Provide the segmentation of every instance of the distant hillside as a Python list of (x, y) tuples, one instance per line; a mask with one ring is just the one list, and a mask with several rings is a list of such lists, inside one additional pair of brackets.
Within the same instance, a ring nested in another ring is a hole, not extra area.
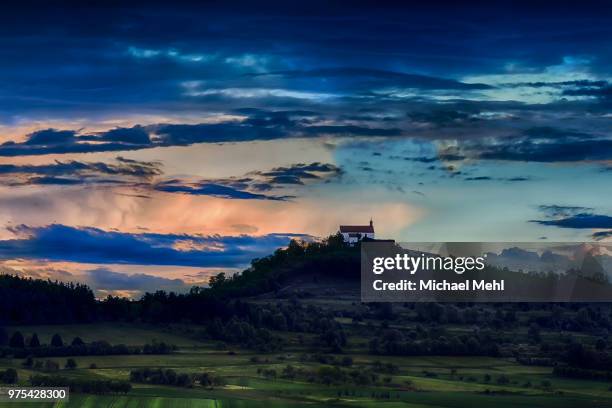
[(253, 260), (251, 266), (241, 273), (228, 277), (221, 273), (211, 279), (209, 288), (195, 287), (187, 294), (178, 294), (161, 291), (146, 294), (137, 300), (110, 296), (103, 300), (96, 300), (91, 289), (85, 285), (19, 277), (7, 275), (0, 275), (0, 324), (76, 323), (94, 321), (129, 321), (170, 322), (184, 320), (200, 322), (217, 317), (231, 316), (233, 312), (227, 301), (277, 291), (295, 277), (310, 275), (347, 279), (358, 282), (360, 255), (359, 249), (345, 246), (340, 235), (335, 235), (320, 242), (305, 243), (292, 240), (287, 248), (278, 249), (272, 254), (263, 258)]
[(359, 246), (351, 247), (345, 245), (340, 235), (333, 235), (322, 241), (306, 243), (292, 240), (286, 249), (278, 249), (271, 255), (258, 259), (253, 260), (250, 267), (244, 271), (228, 278), (222, 273), (210, 279), (210, 288), (216, 295), (233, 297), (252, 296), (281, 289), (284, 285), (294, 278), (306, 275), (345, 279), (358, 282), (360, 278), (360, 251)]

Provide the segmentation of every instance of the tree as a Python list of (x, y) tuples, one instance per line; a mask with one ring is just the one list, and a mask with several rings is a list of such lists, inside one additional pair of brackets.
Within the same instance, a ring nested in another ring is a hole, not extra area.
[(225, 273), (222, 272), (218, 274), (209, 278), (209, 286), (212, 288), (221, 287), (226, 280), (226, 278)]
[(59, 364), (56, 362), (52, 360), (46, 360), (44, 366), (44, 370), (48, 372), (55, 372), (59, 370)]
[(18, 331), (16, 331), (12, 336), (9, 342), (9, 346), (13, 348), (24, 348), (25, 346), (24, 338), (22, 334)]
[(598, 338), (595, 344), (595, 348), (599, 351), (603, 351), (606, 347), (606, 343), (605, 339), (601, 338)]
[(8, 344), (9, 339), (8, 334), (4, 328), (2, 327), (0, 327), (0, 346), (4, 346)]
[(528, 331), (528, 336), (536, 343), (541, 341), (540, 330), (540, 328), (538, 324), (534, 323), (532, 323), (529, 328)]
[(175, 383), (177, 386), (184, 387), (191, 387), (193, 384), (193, 380), (191, 376), (185, 373), (180, 373), (176, 378)]
[(68, 359), (67, 360), (65, 366), (66, 369), (73, 369), (77, 368), (77, 364), (75, 360), (76, 359), (70, 358)]
[(57, 334), (54, 334), (51, 340), (51, 346), (56, 347), (63, 347), (63, 341), (60, 335), (56, 333)]
[(18, 382), (18, 376), (17, 372), (14, 368), (10, 368), (8, 369), (2, 373), (1, 379), (3, 383), (8, 384), (14, 384)]
[(40, 342), (38, 337), (36, 333), (34, 333), (31, 338), (29, 343), (29, 347), (34, 348), (40, 347)]
[(74, 337), (71, 343), (72, 346), (81, 346), (85, 344), (83, 340), (80, 337), (76, 336), (78, 337)]

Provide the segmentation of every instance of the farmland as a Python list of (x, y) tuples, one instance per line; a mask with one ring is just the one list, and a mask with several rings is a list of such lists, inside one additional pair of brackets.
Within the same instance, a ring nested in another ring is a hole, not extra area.
[[(327, 364), (304, 360), (304, 354), (314, 353), (310, 346), (299, 346), (298, 334), (288, 332), (281, 333), (290, 345), (281, 352), (261, 353), (208, 341), (195, 339), (189, 327), (177, 325), (158, 328), (145, 325), (126, 325), (89, 324), (85, 325), (12, 327), (8, 329), (37, 333), (44, 344), (56, 333), (67, 339), (77, 335), (87, 342), (102, 340), (137, 345), (154, 340), (171, 342), (179, 347), (175, 353), (163, 355), (76, 356), (77, 369), (60, 369), (63, 376), (94, 379), (116, 379), (129, 380), (131, 370), (144, 367), (172, 369), (177, 372), (195, 374), (206, 371), (225, 378), (223, 386), (208, 388), (196, 385), (190, 388), (136, 383), (127, 395), (71, 395), (69, 402), (57, 406), (80, 407), (114, 406), (118, 407), (239, 407), (325, 406), (329, 405), (365, 407), (383, 404), (387, 407), (468, 407), (473, 405), (508, 407), (526, 406), (539, 407), (612, 406), (612, 393), (608, 382), (562, 379), (552, 376), (552, 368), (520, 365), (513, 358), (418, 356), (372, 356), (364, 352), (359, 336), (355, 336), (341, 354), (328, 353), (327, 357), (336, 358), (351, 357), (353, 368), (364, 369), (389, 363), (397, 367), (394, 373), (387, 375), (381, 383), (364, 386), (330, 384), (326, 385), (295, 379), (282, 378), (281, 372), (288, 366), (314, 370)], [(27, 379), (37, 371), (22, 366), (22, 359), (0, 359), (1, 368), (17, 368), (21, 384), (27, 385)], [(339, 318), (348, 332), (360, 332), (360, 326)], [(261, 376), (262, 370), (275, 370), (277, 378)], [(66, 357), (50, 358), (63, 368)], [(333, 304), (330, 299), (317, 299), (340, 308), (342, 301)], [(466, 327), (448, 328), (458, 333)], [(34, 408), (36, 403), (27, 403)]]

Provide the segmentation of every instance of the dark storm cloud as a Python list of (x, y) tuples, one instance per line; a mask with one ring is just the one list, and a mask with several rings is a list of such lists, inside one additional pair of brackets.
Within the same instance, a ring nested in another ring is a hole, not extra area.
[(542, 81), (534, 82), (516, 82), (512, 83), (504, 84), (504, 86), (513, 87), (522, 87), (524, 86), (537, 88), (548, 87), (559, 87), (563, 88), (567, 87), (578, 88), (598, 88), (607, 86), (609, 84), (608, 81), (602, 80), (575, 80), (573, 81), (552, 81), (546, 82)]
[(576, 84), (576, 86), (569, 89), (565, 89), (563, 92), (563, 95), (570, 96), (587, 96), (599, 98), (606, 100), (612, 98), (612, 84), (607, 81), (592, 81), (594, 82)]
[(76, 131), (68, 130), (61, 130), (47, 129), (32, 133), (28, 135), (28, 140), (23, 144), (30, 145), (54, 145), (71, 144), (76, 141)]
[(262, 77), (267, 76), (291, 79), (302, 79), (307, 78), (325, 81), (334, 80), (336, 89), (346, 91), (350, 90), (360, 92), (364, 90), (386, 87), (394, 87), (424, 89), (449, 90), (480, 90), (493, 88), (489, 85), (465, 83), (455, 80), (422, 75), (404, 73), (384, 70), (355, 67), (343, 67), (339, 68), (316, 69), (305, 71), (280, 71), (261, 74), (250, 74), (254, 77)]
[[(147, 145), (151, 143), (149, 132), (141, 126), (135, 126), (131, 128), (116, 128), (100, 134), (99, 136), (89, 137), (89, 140), (98, 141), (122, 143), (138, 145)], [(82, 136), (81, 140), (86, 140), (86, 138)]]
[(479, 112), (466, 112), (454, 110), (445, 110), (441, 109), (437, 110), (422, 112), (408, 112), (407, 117), (413, 122), (429, 124), (436, 127), (441, 127), (462, 126), (468, 124), (473, 124), (482, 120), (474, 115)]
[(529, 222), (537, 223), (542, 225), (553, 226), (564, 228), (581, 229), (607, 229), (612, 228), (612, 217), (606, 215), (602, 215), (590, 213), (580, 213), (574, 215), (552, 220), (532, 220)]
[(230, 186), (212, 183), (194, 183), (190, 184), (182, 182), (178, 180), (173, 180), (167, 182), (159, 183), (154, 188), (158, 191), (173, 193), (179, 193), (193, 195), (203, 195), (229, 199), (246, 199), (269, 200), (282, 201), (291, 198), (287, 196), (277, 196), (254, 193), (238, 189)]
[(288, 243), (291, 238), (307, 238), (306, 236), (289, 234), (270, 234), (256, 237), (247, 235), (235, 236), (211, 236), (143, 233), (138, 234), (107, 231), (95, 228), (78, 228), (56, 224), (43, 227), (32, 227), (21, 225), (9, 228), (18, 238), (0, 241), (0, 259), (12, 259), (19, 258), (102, 264), (174, 265), (179, 266), (224, 267), (238, 267), (249, 263), (251, 259), (265, 255)]
[(599, 231), (592, 234), (592, 238), (597, 241), (606, 239), (607, 238), (612, 238), (612, 230), (607, 230), (609, 231)]
[(278, 167), (266, 172), (256, 172), (252, 173), (264, 177), (263, 184), (271, 186), (281, 184), (297, 184), (302, 185), (304, 182), (309, 180), (333, 177), (341, 174), (342, 170), (338, 167), (334, 165), (325, 163), (317, 163), (305, 164), (295, 164), (289, 167)]
[(147, 147), (153, 147), (149, 138), (148, 131), (139, 126), (131, 128), (117, 128), (95, 134), (81, 134), (75, 130), (65, 130), (47, 129), (34, 132), (27, 135), (27, 140), (22, 143), (6, 142), (0, 145), (0, 156), (42, 155), (47, 154), (80, 153), (135, 150)]
[[(594, 213), (594, 208), (581, 206), (575, 206), (551, 204), (537, 206), (539, 210), (548, 219), (542, 220), (530, 220), (530, 222), (548, 226), (554, 226), (562, 228), (579, 229), (612, 229), (612, 217)], [(602, 239), (607, 237), (606, 232), (595, 232), (591, 237), (595, 239)]]
[(570, 162), (608, 160), (612, 159), (612, 140), (590, 140), (563, 142), (535, 143), (529, 140), (522, 141), (492, 148), (487, 147), (477, 156), (481, 159), (505, 160), (514, 161), (549, 162)]
[(589, 207), (577, 206), (555, 205), (541, 205), (537, 208), (548, 217), (567, 217), (569, 216), (593, 211), (594, 209)]
[(397, 128), (373, 128), (361, 126), (349, 125), (327, 125), (325, 126), (306, 126), (302, 127), (297, 131), (300, 131), (307, 135), (312, 135), (316, 136), (321, 135), (361, 136), (399, 136), (402, 134), (402, 130)]
[(110, 175), (122, 175), (138, 177), (150, 177), (161, 174), (160, 162), (147, 162), (128, 159), (121, 157), (117, 157), (114, 163), (92, 162), (84, 162), (73, 160), (63, 162), (59, 160), (52, 164), (38, 165), (18, 165), (6, 164), (0, 165), (0, 174), (21, 173), (29, 173), (49, 175), (71, 175), (81, 173), (94, 173)]
[[(248, 115), (243, 121), (231, 121), (214, 124), (166, 124), (142, 126), (135, 126), (131, 128), (117, 128), (93, 134), (83, 134), (75, 130), (64, 130), (48, 129), (34, 132), (28, 135), (26, 141), (21, 143), (9, 142), (0, 145), (0, 156), (15, 156), (116, 151), (125, 151), (164, 146), (181, 146), (199, 143), (213, 143), (279, 139), (289, 137), (315, 137), (323, 135), (342, 136), (399, 136), (403, 132), (397, 128), (359, 126), (361, 125), (316, 125), (311, 118), (314, 114), (306, 111), (268, 111), (257, 109), (246, 109), (239, 112)], [(155, 133), (155, 139), (150, 138)]]
[(326, 181), (342, 174), (342, 170), (333, 164), (315, 162), (308, 164), (300, 163), (285, 167), (279, 167), (266, 171), (255, 171), (248, 173), (242, 177), (233, 177), (229, 178), (201, 180), (197, 182), (177, 179), (162, 181), (154, 185), (154, 189), (158, 191), (195, 195), (204, 195), (229, 199), (247, 199), (285, 201), (295, 197), (291, 195), (279, 194), (265, 194), (261, 192), (267, 192), (290, 185), (303, 185), (307, 182)]
[(109, 163), (99, 162), (84, 162), (73, 160), (63, 162), (57, 161), (51, 164), (39, 165), (24, 165), (4, 164), (0, 165), (0, 175), (5, 177), (4, 183), (12, 185), (29, 184), (62, 185), (71, 185), (85, 183), (111, 183), (138, 182), (147, 180), (162, 174), (160, 162), (149, 162), (132, 160), (121, 157), (117, 157), (114, 162)]
[(50, 176), (44, 176), (42, 177), (32, 177), (28, 179), (27, 184), (38, 185), (75, 185), (83, 183), (83, 180), (77, 179), (60, 177)]
[(493, 139), (482, 139), (476, 138), (459, 143), (458, 151), (466, 156), (477, 159), (492, 160), (544, 162), (570, 162), (593, 161), (603, 161), (612, 159), (612, 140), (606, 135), (598, 135), (572, 130), (568, 130), (551, 127), (537, 127), (524, 130), (522, 133)]
[(529, 177), (500, 177), (480, 176), (473, 176), (469, 177), (465, 177), (464, 180), (469, 181), (491, 181), (512, 182), (520, 182), (529, 181), (532, 179)]

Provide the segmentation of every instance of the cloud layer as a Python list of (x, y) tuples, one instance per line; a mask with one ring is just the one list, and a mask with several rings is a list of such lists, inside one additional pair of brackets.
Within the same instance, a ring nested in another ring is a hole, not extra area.
[(0, 258), (5, 260), (18, 258), (98, 264), (172, 265), (179, 266), (212, 267), (237, 267), (247, 265), (254, 258), (270, 253), (279, 247), (285, 246), (291, 238), (308, 239), (308, 236), (293, 234), (270, 234), (262, 236), (204, 236), (169, 234), (157, 234), (149, 233), (137, 234), (108, 231), (95, 228), (77, 228), (56, 224), (43, 227), (30, 227), (23, 225), (12, 227), (9, 229), (17, 238), (0, 241)]

